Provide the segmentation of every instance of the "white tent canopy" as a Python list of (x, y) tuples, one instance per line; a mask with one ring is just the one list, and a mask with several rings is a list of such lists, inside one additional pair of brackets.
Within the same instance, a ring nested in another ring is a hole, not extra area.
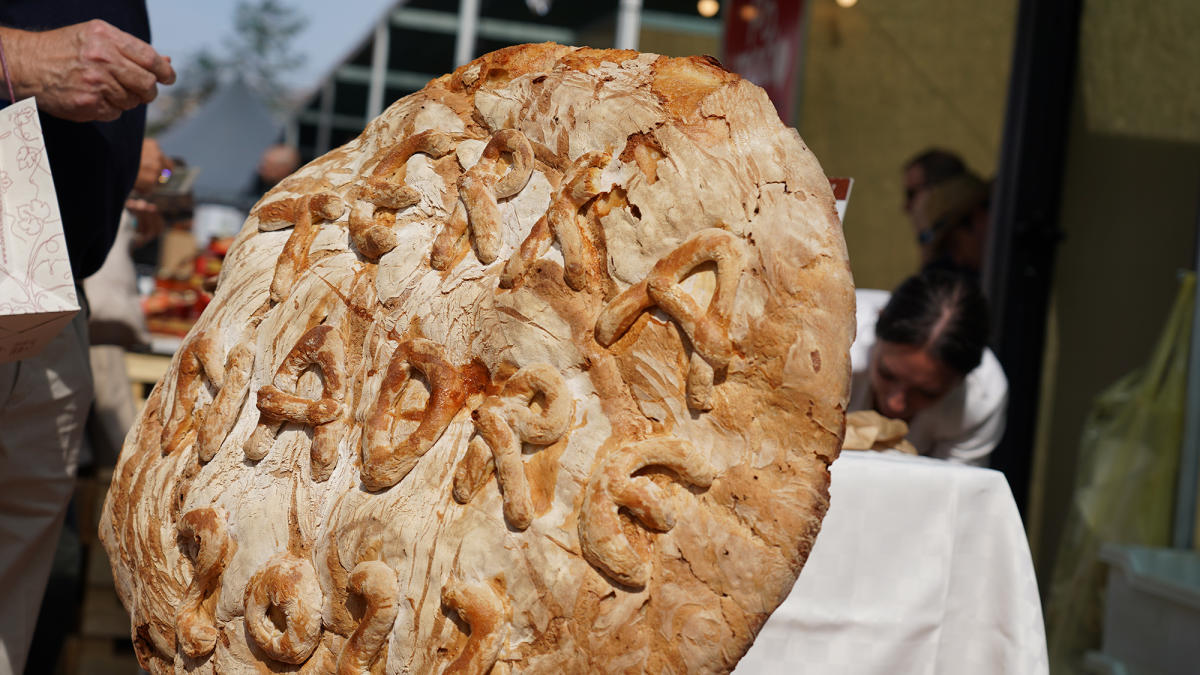
[(263, 151), (282, 137), (283, 126), (260, 96), (243, 82), (239, 80), (224, 85), (190, 116), (172, 126), (157, 138), (166, 154), (184, 159), (188, 166), (201, 169), (194, 185), (196, 203), (238, 204), (246, 199), (246, 193), (253, 185), (259, 159)]

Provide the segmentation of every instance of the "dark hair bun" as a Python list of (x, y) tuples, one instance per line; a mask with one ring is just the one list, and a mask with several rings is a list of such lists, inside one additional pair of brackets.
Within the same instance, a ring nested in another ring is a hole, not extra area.
[(876, 338), (892, 343), (919, 347), (964, 377), (981, 363), (988, 336), (988, 305), (976, 282), (969, 277), (945, 270), (933, 269), (908, 278), (898, 286), (880, 314), (876, 327)]

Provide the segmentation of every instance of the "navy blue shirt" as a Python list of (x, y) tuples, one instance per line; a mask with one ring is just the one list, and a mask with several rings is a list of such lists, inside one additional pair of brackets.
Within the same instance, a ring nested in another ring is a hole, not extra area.
[[(114, 241), (123, 206), (136, 178), (145, 124), (145, 109), (143, 105), (126, 112), (116, 121), (76, 123), (41, 114), (41, 122), (58, 197), (72, 270), (76, 279), (81, 280), (99, 269)], [(27, 30), (47, 30), (99, 18), (147, 42), (151, 39), (144, 0), (1, 0), (0, 5), (0, 25)]]

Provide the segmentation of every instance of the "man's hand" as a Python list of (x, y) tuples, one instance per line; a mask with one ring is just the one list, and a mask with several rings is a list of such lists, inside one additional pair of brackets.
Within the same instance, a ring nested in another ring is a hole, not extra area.
[(72, 121), (115, 120), (121, 113), (157, 97), (157, 83), (170, 84), (176, 80), (169, 58), (157, 53), (149, 44), (99, 19), (49, 31), (35, 32), (4, 28), (0, 30), (9, 64), (13, 87), (18, 97), (36, 96), (39, 108), (49, 114)]
[(158, 206), (151, 201), (131, 196), (126, 200), (125, 207), (136, 219), (136, 230), (133, 237), (132, 246), (136, 248), (141, 246), (158, 237), (165, 228), (165, 222)]
[(125, 208), (135, 217), (137, 225), (133, 243), (136, 248), (159, 236), (165, 227), (165, 223), (161, 208), (150, 198), (164, 169), (174, 169), (175, 162), (163, 152), (158, 142), (153, 139), (145, 139), (143, 143), (139, 168), (133, 192), (126, 201)]

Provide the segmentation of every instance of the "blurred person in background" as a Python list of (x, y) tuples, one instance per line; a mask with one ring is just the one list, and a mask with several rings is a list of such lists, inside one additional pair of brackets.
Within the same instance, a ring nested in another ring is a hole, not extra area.
[[(164, 157), (164, 168), (147, 190), (141, 191), (136, 187), (126, 206), (137, 224), (132, 255), (140, 281), (146, 283), (155, 278), (187, 276), (197, 251), (193, 233), (194, 196), (192, 187), (197, 171), (188, 166), (183, 157)], [(144, 295), (150, 292), (151, 286), (140, 289)], [(154, 236), (143, 236), (143, 231)]]
[(915, 198), (910, 215), (920, 251), (922, 269), (938, 268), (958, 272), (978, 279), (984, 262), (990, 219), (990, 186), (972, 172), (965, 172), (923, 189)]
[(125, 203), (114, 244), (100, 269), (83, 283), (90, 302), (89, 332), (92, 345), (116, 345), (126, 348), (147, 345), (149, 340), (140, 304), (132, 251), (159, 237), (165, 228), (164, 213), (152, 195), (164, 175), (168, 175), (175, 165), (174, 160), (165, 155), (156, 140), (144, 139), (139, 167), (132, 191)]
[[(121, 212), (138, 170), (145, 122), (145, 104), (156, 97), (158, 84), (171, 84), (176, 77), (170, 61), (149, 46), (149, 24), (143, 0), (7, 0), (0, 4), (0, 40), (7, 67), (5, 78), (18, 99), (36, 98), (48, 157), (61, 209), (62, 223), (73, 274), (77, 283), (100, 268), (116, 235)], [(37, 356), (0, 366), (0, 534), (0, 587), (5, 595), (0, 618), (0, 675), (22, 674), (59, 534), (72, 491), (83, 426), (92, 397), (85, 309)], [(80, 306), (88, 306), (80, 289)]]
[(300, 167), (301, 158), (296, 148), (286, 144), (275, 144), (266, 149), (261, 156), (257, 171), (255, 183), (250, 192), (257, 195), (256, 200)]
[(113, 248), (100, 269), (82, 283), (90, 302), (89, 330), (91, 367), (94, 385), (94, 400), (88, 434), (96, 466), (114, 467), (125, 436), (134, 421), (136, 407), (124, 361), (125, 350), (147, 348), (150, 338), (139, 292), (132, 250), (156, 238), (164, 231), (166, 220), (160, 201), (154, 198), (154, 192), (175, 165), (175, 161), (163, 153), (156, 140), (144, 139), (140, 162), (132, 193), (127, 200)]
[(239, 197), (237, 207), (247, 215), (261, 197), (300, 166), (301, 158), (297, 149), (292, 146), (283, 143), (271, 145), (261, 153), (253, 180), (248, 184)]
[(939, 148), (929, 148), (909, 159), (903, 166), (902, 178), (904, 186), (904, 194), (903, 211), (911, 217), (915, 198), (925, 189), (966, 172), (967, 168), (963, 160), (956, 154)]
[(286, 144), (275, 144), (266, 148), (260, 156), (255, 175), (229, 204), (200, 204), (196, 205), (193, 229), (197, 246), (202, 248), (209, 245), (211, 240), (231, 237), (237, 234), (253, 207), (264, 194), (300, 167), (301, 158), (296, 148)]
[(856, 290), (858, 334), (851, 348), (852, 379), (849, 412), (872, 409), (885, 417), (905, 421), (909, 427), (907, 438), (920, 454), (984, 467), (1004, 432), (1008, 385), (1003, 369), (986, 344), (988, 333), (988, 307), (977, 285), (970, 277), (934, 268), (904, 280), (893, 292), (864, 289)]

